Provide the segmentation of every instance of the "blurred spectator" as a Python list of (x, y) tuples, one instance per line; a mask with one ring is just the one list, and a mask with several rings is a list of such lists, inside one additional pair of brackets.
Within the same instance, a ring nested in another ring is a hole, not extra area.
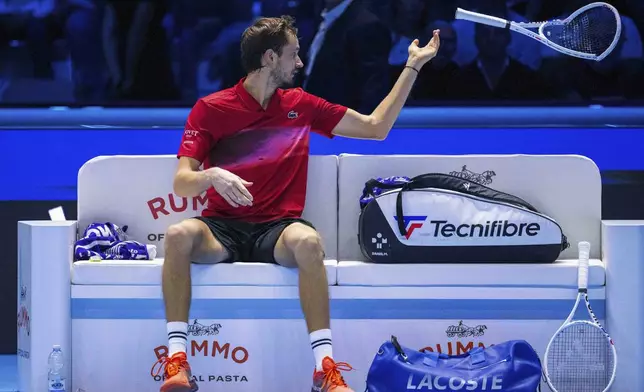
[(6, 44), (10, 41), (24, 41), (31, 53), (34, 78), (53, 79), (53, 71), (51, 61), (51, 41), (52, 30), (60, 20), (53, 15), (57, 4), (55, 0), (24, 0), (20, 1), (8, 0), (0, 0), (0, 43)]
[(390, 90), (388, 59), (391, 43), (390, 31), (376, 16), (366, 9), (360, 0), (326, 0), (321, 16), (322, 20), (311, 44), (305, 64), (305, 74), (304, 89), (326, 99), (366, 113), (373, 111)]
[[(403, 69), (406, 63), (408, 56), (408, 48), (413, 39), (420, 38), (425, 26), (427, 11), (425, 8), (426, 2), (423, 0), (395, 0), (392, 4), (390, 25), (392, 30), (391, 34), (392, 38), (392, 47), (389, 54), (389, 59), (391, 84), (395, 83)], [(429, 38), (432, 38), (430, 33)]]
[(547, 99), (549, 95), (547, 88), (536, 72), (508, 56), (507, 52), (510, 41), (510, 30), (493, 27), (481, 24), (475, 24), (475, 41), (478, 53), (477, 59), (467, 65), (456, 74), (450, 86), (449, 93), (450, 98), (473, 100), (528, 100)]
[(204, 2), (200, 0), (187, 0), (173, 5), (173, 14), (175, 21), (175, 34), (180, 37), (179, 54), (179, 71), (183, 98), (190, 102), (207, 91), (198, 91), (198, 80), (197, 71), (203, 57), (208, 61), (206, 77), (209, 85), (217, 89), (221, 89), (235, 85), (244, 74), (240, 61), (240, 41), (243, 32), (254, 19), (261, 16), (272, 17), (286, 14), (296, 17), (298, 32), (302, 48), (314, 35), (313, 19), (313, 2), (294, 0), (240, 0), (233, 2)]
[(422, 68), (420, 72), (411, 95), (413, 100), (443, 100), (449, 93), (448, 89), (453, 79), (458, 73), (459, 67), (452, 59), (456, 51), (457, 45), (457, 38), (456, 33), (451, 24), (446, 21), (439, 20), (429, 24), (425, 30), (421, 37), (421, 44), (428, 42), (432, 35), (433, 30), (439, 29), (441, 43), (438, 54), (427, 64)]
[[(600, 62), (584, 60), (568, 56), (542, 45), (542, 53), (544, 60), (541, 72), (550, 85), (558, 92), (564, 92), (567, 99), (576, 101), (581, 100), (609, 100), (640, 99), (644, 97), (644, 87), (642, 80), (643, 51), (641, 37), (637, 27), (633, 20), (621, 13), (622, 30), (619, 42), (610, 55)], [(562, 19), (587, 3), (580, 0), (568, 0), (557, 7), (550, 6), (543, 15), (547, 19), (557, 18)]]
[[(283, 15), (289, 15), (295, 18), (300, 46), (300, 55), (303, 56), (309, 52), (309, 47), (316, 33), (319, 22), (319, 17), (322, 5), (319, 0), (262, 0), (261, 15), (268, 17), (275, 17)], [(299, 82), (301, 84), (302, 74), (298, 75)]]
[(459, 0), (423, 0), (426, 4), (426, 17), (428, 21), (436, 21), (438, 20), (453, 21), (456, 9), (459, 5)]
[[(221, 2), (194, 0), (183, 0), (179, 2), (171, 2), (171, 36), (178, 42), (175, 47), (178, 66), (178, 81), (181, 91), (182, 100), (193, 103), (198, 97), (198, 71), (201, 61), (208, 57), (206, 48), (212, 43), (228, 21), (226, 19), (227, 15), (221, 11)], [(211, 52), (209, 57), (214, 57)]]
[(454, 29), (447, 21), (433, 19), (437, 17), (451, 15), (449, 19), (453, 19), (455, 4), (451, 1), (405, 0), (394, 0), (391, 6), (390, 23), (392, 30), (392, 36), (393, 46), (389, 56), (391, 79), (392, 85), (397, 80), (406, 63), (408, 55), (408, 48), (414, 38), (418, 38), (421, 45), (425, 45), (431, 38), (434, 29), (440, 29), (441, 45), (438, 55), (422, 68), (410, 96), (410, 101), (421, 100), (443, 100), (453, 74), (458, 70), (458, 66), (452, 59), (456, 52), (457, 37)]
[(516, 21), (534, 21), (563, 18), (589, 1), (583, 0), (240, 0), (233, 1), (171, 0), (0, 0), (0, 100), (10, 103), (93, 104), (132, 101), (143, 105), (164, 99), (191, 106), (197, 97), (234, 85), (244, 74), (240, 62), (239, 43), (243, 30), (257, 17), (287, 15), (295, 16), (300, 40), (300, 53), (305, 65), (296, 83), (311, 92), (361, 111), (372, 111), (399, 77), (407, 58), (407, 49), (414, 37), (426, 44), (433, 29), (441, 29), (441, 47), (437, 56), (422, 69), (412, 90), (409, 102), (465, 100), (539, 100), (594, 101), (644, 99), (644, 50), (641, 34), (644, 24), (644, 1), (610, 0), (622, 17), (622, 39), (610, 57), (599, 63), (566, 56), (521, 34), (482, 27), (473, 22), (453, 20), (456, 6)]
[(98, 8), (92, 0), (0, 0), (0, 45), (6, 45), (10, 42), (23, 42), (29, 50), (34, 78), (54, 80), (54, 72), (52, 64), (54, 58), (54, 42), (65, 38), (72, 64), (72, 78), (74, 85), (74, 94), (77, 100), (86, 100), (95, 101), (100, 100), (103, 86), (102, 69), (102, 59), (100, 47), (100, 29)]
[(380, 20), (388, 26), (391, 30), (393, 27), (393, 17), (392, 11), (394, 8), (394, 3), (399, 0), (363, 0), (364, 6)]
[[(615, 50), (619, 52), (618, 58), (624, 59), (636, 59), (640, 62), (644, 56), (641, 36), (638, 27), (632, 18), (620, 13), (622, 28), (621, 37), (623, 40), (620, 44), (620, 48)], [(573, 12), (586, 4), (586, 0), (567, 0), (557, 9), (562, 9), (558, 14), (550, 16), (547, 13), (548, 19), (563, 19), (567, 17)], [(544, 45), (541, 45), (541, 53), (544, 58), (561, 58), (566, 56), (561, 53), (556, 51)], [(551, 13), (554, 10), (550, 9)]]
[[(510, 57), (524, 65), (534, 70), (540, 69), (541, 61), (541, 50), (543, 45), (529, 37), (516, 33), (511, 33), (507, 52)], [(467, 64), (474, 60), (477, 56), (477, 47), (475, 43), (475, 23), (463, 20), (455, 20), (453, 24), (459, 39), (457, 52), (453, 60), (460, 66)], [(525, 22), (530, 21), (526, 17), (507, 7), (505, 0), (487, 0), (475, 2), (467, 3), (469, 10), (503, 18), (518, 22)]]
[(558, 79), (563, 87), (567, 87), (576, 93), (577, 97), (584, 100), (618, 100), (644, 98), (644, 86), (642, 82), (642, 70), (641, 61), (624, 61), (622, 54), (622, 48), (627, 38), (622, 36), (617, 46), (612, 53), (600, 62), (583, 60), (569, 57), (565, 58), (565, 67), (560, 69), (561, 74)]
[(107, 0), (103, 28), (103, 39), (105, 55), (109, 72), (110, 94), (112, 99), (121, 100), (176, 100), (180, 97), (175, 83), (169, 55), (168, 41), (162, 22), (166, 12), (165, 2), (152, 0)]
[(226, 7), (221, 10), (225, 23), (222, 30), (211, 45), (211, 50), (213, 50), (213, 57), (210, 64), (210, 76), (219, 78), (222, 89), (228, 88), (234, 86), (245, 74), (241, 64), (241, 54), (240, 47), (241, 37), (245, 29), (251, 24), (253, 19), (260, 16), (261, 11), (260, 2), (254, 2), (251, 0), (237, 0), (234, 2), (226, 2)]
[(544, 0), (506, 0), (506, 5), (509, 9), (514, 11), (523, 17), (527, 21), (532, 22), (545, 19), (539, 19), (538, 15), (541, 10), (543, 6)]

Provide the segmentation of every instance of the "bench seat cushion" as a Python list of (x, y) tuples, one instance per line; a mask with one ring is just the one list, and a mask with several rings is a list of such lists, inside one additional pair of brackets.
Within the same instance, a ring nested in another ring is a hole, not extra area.
[[(298, 273), (296, 269), (288, 268), (273, 264), (253, 262), (245, 262), (241, 263), (222, 263), (214, 265), (192, 264), (192, 284), (197, 286), (220, 285), (293, 286), (298, 285)], [(120, 260), (95, 262), (85, 261), (74, 262), (72, 269), (72, 284), (81, 285), (161, 285), (163, 258), (158, 258), (153, 260), (145, 261)], [(337, 260), (325, 260), (325, 263), (329, 285), (336, 285)]]
[[(513, 286), (526, 287), (577, 287), (577, 260), (560, 260), (551, 264), (378, 264), (360, 261), (339, 261), (337, 271), (337, 280), (339, 286), (476, 286), (509, 287)], [(603, 287), (605, 282), (605, 270), (603, 262), (597, 259), (591, 259), (589, 270), (589, 287)]]

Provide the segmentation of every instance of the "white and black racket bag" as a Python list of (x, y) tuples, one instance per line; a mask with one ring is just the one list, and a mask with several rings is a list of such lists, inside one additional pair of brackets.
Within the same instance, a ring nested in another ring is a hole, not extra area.
[(446, 174), (425, 174), (410, 179), (403, 177), (392, 177), (385, 179), (372, 179), (366, 183), (361, 200), (361, 211), (359, 221), (359, 241), (363, 254), (370, 260), (377, 263), (473, 263), (477, 262), (496, 263), (553, 263), (569, 245), (560, 225), (553, 219), (541, 213), (524, 200), (465, 179)]

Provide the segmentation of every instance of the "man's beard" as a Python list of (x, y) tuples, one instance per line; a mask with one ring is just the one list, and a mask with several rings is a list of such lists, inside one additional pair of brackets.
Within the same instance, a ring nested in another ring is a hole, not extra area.
[(291, 73), (290, 75), (285, 73), (279, 72), (274, 72), (272, 76), (273, 82), (277, 88), (281, 88), (283, 89), (293, 87), (296, 74), (296, 72)]

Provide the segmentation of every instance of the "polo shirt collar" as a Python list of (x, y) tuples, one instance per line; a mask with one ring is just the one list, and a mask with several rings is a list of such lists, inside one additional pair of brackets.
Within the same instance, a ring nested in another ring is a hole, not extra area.
[(250, 110), (260, 112), (266, 111), (267, 112), (272, 112), (279, 109), (279, 104), (282, 92), (282, 90), (278, 88), (270, 99), (269, 103), (266, 110), (262, 107), (260, 103), (247, 91), (243, 84), (246, 78), (247, 77), (243, 77), (235, 86), (235, 90), (237, 94), (240, 98), (244, 105)]

